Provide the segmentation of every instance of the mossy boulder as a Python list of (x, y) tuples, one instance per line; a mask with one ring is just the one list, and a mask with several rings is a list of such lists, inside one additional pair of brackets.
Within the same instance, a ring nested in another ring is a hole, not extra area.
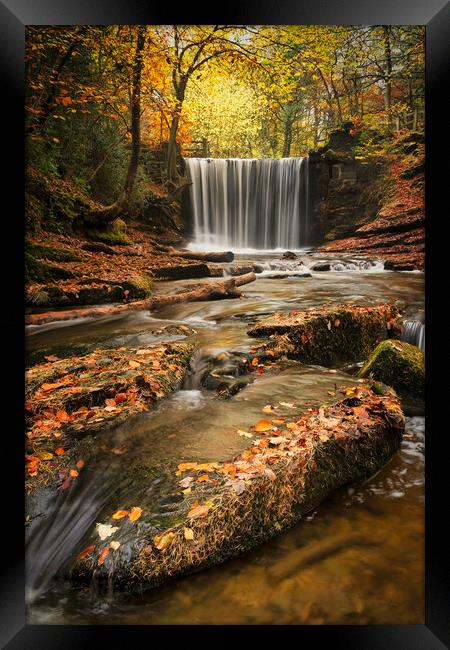
[[(172, 505), (162, 514), (158, 511), (154, 494), (142, 500), (139, 520), (135, 524), (125, 517), (118, 520), (112, 518), (113, 507), (88, 531), (65, 569), (73, 582), (89, 583), (94, 575), (99, 588), (110, 584), (131, 591), (159, 585), (167, 580), (223, 562), (270, 539), (295, 524), (333, 490), (351, 481), (363, 480), (381, 468), (399, 448), (404, 430), (404, 417), (397, 398), (390, 389), (385, 396), (378, 396), (369, 387), (360, 385), (341, 389), (346, 396), (334, 404), (290, 417), (291, 422), (270, 427), (239, 455), (222, 462), (185, 462), (178, 465), (178, 470), (166, 478), (164, 486), (167, 495), (163, 503)], [(100, 533), (102, 526), (109, 533), (106, 540)], [(145, 468), (133, 467), (133, 472), (145, 473)], [(255, 432), (261, 431), (260, 422), (254, 426)]]
[(392, 387), (400, 397), (408, 400), (415, 399), (422, 402), (424, 398), (425, 384), (425, 374), (424, 353), (417, 347), (401, 340), (384, 340), (374, 349), (359, 373), (359, 377), (370, 377)]
[(25, 256), (25, 279), (27, 283), (36, 282), (40, 283), (45, 282), (59, 280), (63, 280), (75, 278), (77, 274), (70, 270), (37, 259), (32, 255), (26, 251)]
[(397, 308), (389, 304), (367, 307), (351, 305), (337, 305), (275, 314), (258, 322), (246, 332), (252, 337), (267, 337), (278, 348), (285, 348), (287, 357), (307, 363), (333, 367), (345, 363), (361, 361), (366, 358), (376, 344), (385, 339), (399, 336), (401, 331)]

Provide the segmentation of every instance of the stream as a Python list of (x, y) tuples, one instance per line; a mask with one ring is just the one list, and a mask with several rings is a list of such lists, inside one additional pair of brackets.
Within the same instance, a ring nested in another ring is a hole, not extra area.
[[(185, 338), (160, 329), (169, 325), (187, 325), (195, 331), (186, 338), (197, 342), (190, 373), (181, 389), (150, 410), (98, 436), (96, 460), (79, 476), (76, 489), (60, 496), (49, 506), (55, 515), (36, 526), (28, 541), (27, 568), (28, 624), (419, 624), (424, 622), (424, 413), (407, 413), (406, 430), (401, 449), (381, 471), (363, 484), (341, 487), (290, 530), (246, 554), (217, 567), (172, 581), (164, 586), (128, 598), (115, 591), (100, 595), (95, 584), (74, 588), (56, 576), (66, 560), (82, 547), (87, 531), (106, 514), (120, 508), (127, 498), (154, 513), (162, 525), (170, 525), (172, 509), (170, 494), (177, 463), (188, 461), (224, 461), (249, 445), (247, 437), (237, 434), (261, 418), (264, 405), (293, 402), (299, 411), (325, 402), (336, 386), (354, 383), (355, 366), (333, 370), (292, 361), (258, 376), (229, 400), (203, 388), (199, 380), (214, 355), (243, 351), (260, 342), (245, 333), (251, 323), (267, 314), (335, 303), (370, 305), (399, 300), (405, 320), (424, 322), (424, 273), (384, 271), (381, 263), (353, 256), (321, 256), (304, 250), (296, 261), (282, 261), (280, 253), (237, 255), (234, 263), (256, 262), (264, 268), (253, 283), (243, 287), (243, 299), (169, 305), (155, 315), (139, 312), (28, 327), (27, 332), (27, 356), (30, 363), (41, 361), (46, 354), (82, 354), (98, 346), (141, 347), (155, 342)], [(157, 292), (172, 292), (200, 281), (196, 280), (158, 282)], [(322, 260), (331, 262), (331, 271), (313, 272), (310, 267)], [(280, 415), (289, 415), (289, 407), (278, 406)], [(299, 277), (299, 271), (311, 273), (311, 277)]]

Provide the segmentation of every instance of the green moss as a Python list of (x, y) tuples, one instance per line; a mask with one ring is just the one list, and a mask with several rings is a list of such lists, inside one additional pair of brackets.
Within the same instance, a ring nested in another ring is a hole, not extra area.
[[(131, 277), (131, 281), (133, 288), (137, 288), (137, 290), (145, 292), (144, 298), (152, 295), (153, 291), (153, 279), (150, 275), (146, 274)], [(129, 283), (121, 283), (125, 288), (129, 288), (125, 285)]]
[(385, 340), (376, 347), (358, 374), (359, 377), (370, 377), (392, 387), (401, 396), (407, 398), (416, 398), (420, 400), (424, 398), (425, 375), (424, 356), (420, 349), (408, 343), (397, 340)]
[(122, 219), (118, 218), (111, 223), (102, 228), (88, 227), (85, 230), (85, 234), (87, 238), (93, 241), (98, 241), (106, 244), (115, 245), (128, 245), (131, 243), (126, 234), (126, 224)]
[(27, 244), (27, 252), (35, 258), (59, 262), (77, 262), (82, 260), (82, 258), (69, 249), (55, 248), (43, 245), (31, 244)]
[(76, 274), (69, 270), (48, 264), (39, 260), (29, 253), (25, 253), (25, 278), (26, 282), (45, 282), (53, 280), (76, 278)]

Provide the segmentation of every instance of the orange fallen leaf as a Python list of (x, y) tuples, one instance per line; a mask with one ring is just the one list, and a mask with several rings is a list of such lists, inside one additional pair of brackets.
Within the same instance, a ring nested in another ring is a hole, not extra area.
[(82, 559), (91, 555), (94, 550), (95, 550), (96, 546), (95, 544), (91, 544), (89, 545), (79, 553), (78, 558), (78, 559)]
[(97, 566), (103, 565), (106, 558), (109, 553), (109, 547), (104, 547), (106, 548), (103, 548), (99, 556), (97, 564), (99, 565)]
[(75, 477), (77, 477), (79, 474), (77, 470), (73, 469), (71, 469), (70, 472), (70, 476)]
[(205, 505), (195, 505), (188, 513), (188, 517), (191, 518), (196, 518), (200, 516), (204, 516), (209, 512), (210, 508), (209, 506)]
[(207, 474), (203, 474), (197, 478), (197, 482), (204, 482), (209, 481), (209, 475)]
[(114, 512), (112, 516), (113, 519), (120, 519), (129, 515), (129, 511), (127, 510), (119, 510), (115, 512)]
[(45, 383), (41, 385), (40, 389), (44, 391), (50, 391), (55, 389), (61, 387), (61, 384), (53, 383)]
[(258, 366), (259, 362), (259, 360), (256, 356), (255, 359), (254, 357), (251, 363), (252, 366)]
[(132, 508), (128, 516), (130, 520), (134, 522), (135, 521), (140, 517), (142, 513), (142, 509), (139, 507), (132, 507)]
[(262, 420), (258, 421), (255, 426), (255, 430), (259, 432), (261, 432), (268, 431), (273, 429), (273, 425), (270, 421), (266, 420)]
[(56, 455), (58, 455), (59, 456), (64, 454), (64, 449), (61, 445), (60, 447), (58, 447), (54, 450)]
[(65, 422), (69, 421), (70, 417), (65, 410), (58, 410), (56, 414), (56, 419), (60, 422)]
[(194, 469), (192, 468), (196, 467), (197, 463), (193, 462), (189, 462), (187, 463), (182, 463), (178, 465), (178, 470), (181, 472), (191, 469)]

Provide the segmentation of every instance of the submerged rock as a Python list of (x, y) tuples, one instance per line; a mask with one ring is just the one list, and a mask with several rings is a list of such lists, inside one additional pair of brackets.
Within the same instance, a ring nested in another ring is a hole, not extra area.
[(331, 263), (329, 262), (319, 262), (310, 267), (312, 271), (319, 272), (330, 271), (331, 269)]
[(387, 338), (400, 336), (401, 332), (397, 308), (389, 304), (372, 307), (360, 307), (352, 305), (337, 305), (333, 307), (294, 311), (287, 313), (279, 313), (262, 320), (250, 328), (247, 332), (252, 337), (271, 337), (274, 347), (284, 347), (287, 356), (307, 363), (332, 366), (364, 359), (377, 343)]
[(293, 260), (293, 259), (297, 259), (297, 255), (293, 252), (291, 251), (285, 251), (282, 256), (282, 259)]
[(358, 374), (359, 377), (370, 377), (392, 387), (402, 397), (408, 399), (416, 399), (422, 401), (424, 397), (425, 385), (425, 371), (424, 354), (419, 348), (406, 342), (398, 340), (387, 340), (378, 344)]
[(253, 440), (253, 445), (234, 458), (224, 462), (181, 463), (174, 479), (172, 506), (172, 523), (163, 528), (152, 504), (148, 510), (139, 508), (139, 521), (135, 523), (126, 518), (112, 518), (113, 512), (87, 534), (68, 569), (74, 582), (89, 582), (94, 574), (100, 584), (119, 586), (132, 590), (159, 585), (170, 578), (218, 564), (267, 540), (296, 523), (306, 513), (319, 503), (334, 489), (348, 482), (365, 479), (381, 468), (399, 447), (404, 430), (404, 419), (397, 397), (389, 389), (384, 396), (377, 396), (368, 386), (360, 386), (343, 389), (345, 397), (333, 405), (322, 407), (302, 416), (292, 417), (287, 426), (263, 420), (254, 425), (255, 432), (262, 432), (260, 437)]

